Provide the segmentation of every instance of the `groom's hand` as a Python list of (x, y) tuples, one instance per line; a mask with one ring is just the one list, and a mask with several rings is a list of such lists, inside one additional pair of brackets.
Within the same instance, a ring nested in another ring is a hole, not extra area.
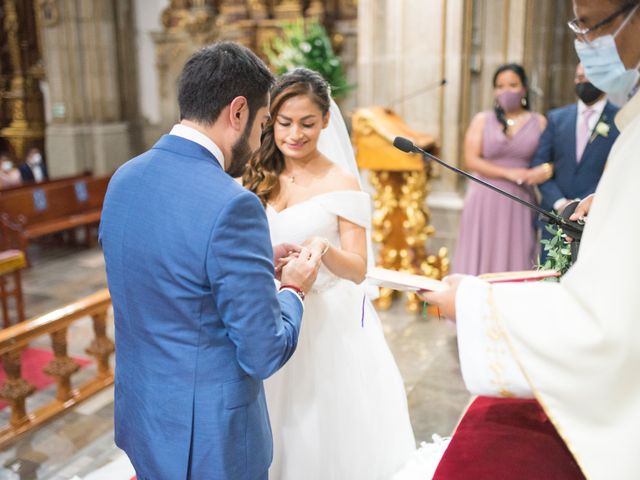
[(276, 279), (280, 280), (281, 278), (282, 268), (290, 261), (294, 258), (298, 256), (301, 249), (301, 247), (297, 245), (288, 243), (283, 243), (273, 247), (274, 262), (275, 270), (275, 275)]
[(313, 252), (306, 248), (302, 247), (297, 257), (292, 259), (282, 268), (281, 281), (282, 285), (292, 285), (300, 288), (303, 292), (307, 293), (311, 288), (316, 279), (321, 262), (321, 257), (317, 252)]

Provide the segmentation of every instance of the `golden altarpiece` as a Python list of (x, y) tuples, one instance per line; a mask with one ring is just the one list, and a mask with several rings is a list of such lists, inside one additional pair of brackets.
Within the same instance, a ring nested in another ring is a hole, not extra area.
[(39, 83), (44, 77), (44, 70), (42, 60), (42, 48), (38, 22), (40, 18), (36, 12), (37, 3), (21, 0), (0, 0), (0, 135), (5, 143), (0, 148), (14, 157), (19, 163), (24, 157), (27, 149), (33, 146), (44, 152), (44, 131), (45, 125), (43, 101)]
[[(152, 35), (156, 50), (156, 63), (160, 88), (160, 129), (166, 130), (178, 117), (177, 104), (175, 96), (175, 85), (183, 64), (196, 49), (217, 40), (232, 40), (247, 46), (266, 60), (263, 49), (280, 31), (284, 24), (300, 19), (320, 21), (325, 25), (337, 50), (355, 51), (357, 8), (357, 0), (172, 0), (162, 14), (162, 30)], [(354, 69), (356, 60), (354, 55), (352, 61)]]

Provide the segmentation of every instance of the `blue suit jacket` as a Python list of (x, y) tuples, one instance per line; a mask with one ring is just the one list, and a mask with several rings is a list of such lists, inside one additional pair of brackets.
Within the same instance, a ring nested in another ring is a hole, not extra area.
[(547, 116), (548, 124), (540, 139), (538, 148), (532, 163), (532, 167), (550, 161), (555, 169), (553, 178), (539, 186), (542, 197), (541, 206), (548, 210), (552, 209), (555, 202), (563, 197), (568, 199), (583, 198), (594, 192), (603, 172), (609, 152), (619, 133), (614, 123), (614, 117), (618, 110), (615, 106), (607, 102), (599, 122), (606, 122), (610, 128), (607, 138), (598, 134), (587, 144), (580, 162), (576, 161), (576, 136), (577, 104), (573, 104), (550, 111)]
[(165, 134), (152, 149), (122, 166), (111, 179), (102, 211), (100, 238), (105, 257), (108, 283), (114, 306), (116, 347), (115, 398), (115, 433), (117, 445), (126, 451), (141, 479), (253, 479), (265, 475), (272, 458), (272, 440), (262, 381), (276, 371), (289, 359), (296, 346), (303, 309), (296, 295), (286, 290), (276, 295), (271, 243), (265, 212), (257, 197), (233, 181), (204, 147), (180, 137)]

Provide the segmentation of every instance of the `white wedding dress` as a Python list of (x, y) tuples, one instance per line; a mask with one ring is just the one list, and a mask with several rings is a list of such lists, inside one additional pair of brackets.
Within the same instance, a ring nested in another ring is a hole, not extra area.
[[(296, 352), (285, 366), (264, 383), (274, 440), (274, 458), (270, 471), (271, 480), (388, 480), (403, 467), (415, 450), (415, 442), (409, 418), (405, 390), (399, 371), (385, 340), (379, 319), (370, 301), (365, 298), (365, 287), (337, 277), (322, 265), (313, 289), (307, 295), (301, 331)], [(370, 199), (367, 193), (356, 191), (338, 191), (321, 194), (279, 212), (268, 206), (267, 211), (273, 245), (286, 242), (299, 244), (314, 236), (326, 237), (334, 246), (340, 247), (338, 216), (368, 229), (370, 222)]]

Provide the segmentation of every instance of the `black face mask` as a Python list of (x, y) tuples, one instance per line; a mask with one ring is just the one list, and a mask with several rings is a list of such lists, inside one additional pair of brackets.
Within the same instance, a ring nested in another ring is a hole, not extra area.
[(587, 81), (575, 85), (575, 93), (586, 105), (590, 105), (600, 98), (600, 97), (604, 92), (600, 90), (591, 83)]

